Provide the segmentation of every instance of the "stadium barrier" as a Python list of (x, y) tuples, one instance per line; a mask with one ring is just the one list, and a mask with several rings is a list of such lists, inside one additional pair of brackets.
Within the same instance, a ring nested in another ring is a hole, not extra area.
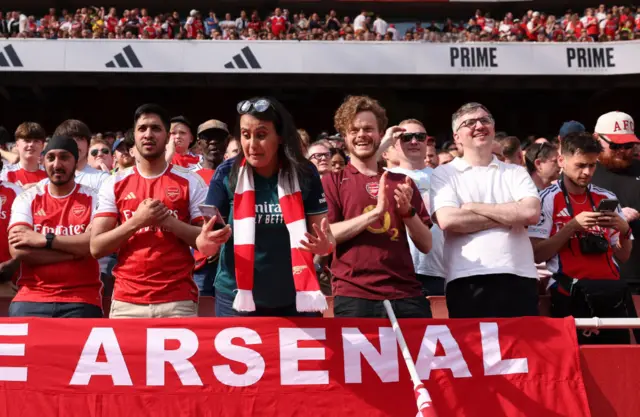
[(12, 40), (0, 40), (0, 71), (43, 72), (77, 72), (190, 73), (225, 73), (330, 74), (453, 75), (533, 75), (544, 76), (615, 75), (640, 73), (640, 41), (613, 42), (602, 44), (568, 43), (465, 43), (375, 42), (222, 41), (116, 40)]

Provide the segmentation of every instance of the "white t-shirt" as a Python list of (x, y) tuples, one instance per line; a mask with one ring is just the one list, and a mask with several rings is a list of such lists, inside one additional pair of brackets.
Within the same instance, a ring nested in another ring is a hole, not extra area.
[[(495, 157), (487, 167), (472, 167), (463, 158), (455, 158), (451, 163), (437, 167), (432, 174), (430, 195), (431, 199), (431, 214), (437, 221), (437, 211), (445, 206), (459, 208), (465, 203), (478, 203), (495, 204), (516, 202), (528, 197), (539, 199), (537, 190), (531, 178), (523, 167), (501, 162)], [(468, 234), (444, 232), (444, 263), (447, 273), (447, 282), (460, 278), (478, 275), (507, 273), (536, 279), (537, 275), (533, 254), (533, 250), (525, 227), (517, 227), (513, 228), (504, 226)]]
[[(432, 248), (428, 254), (421, 253), (412, 241), (409, 236), (408, 240), (416, 274), (426, 275), (445, 278), (446, 274), (443, 262), (443, 256), (444, 236), (442, 231), (435, 223), (431, 229), (432, 237)], [(403, 174), (411, 178), (416, 184), (421, 194), (428, 211), (431, 203), (429, 196), (431, 177), (434, 169), (427, 167), (421, 170), (408, 170), (403, 168), (396, 167), (387, 170), (393, 173)]]
[(374, 21), (373, 26), (374, 32), (376, 33), (384, 36), (387, 32), (388, 26), (387, 22), (380, 18), (378, 18)]
[(354, 32), (356, 32), (359, 30), (363, 30), (365, 29), (365, 25), (366, 17), (361, 14), (354, 19), (353, 26)]

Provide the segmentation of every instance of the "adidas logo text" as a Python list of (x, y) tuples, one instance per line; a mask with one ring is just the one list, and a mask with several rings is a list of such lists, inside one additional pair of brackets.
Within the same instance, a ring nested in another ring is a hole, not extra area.
[(23, 67), (23, 65), (15, 50), (12, 45), (7, 45), (4, 49), (4, 53), (0, 52), (0, 67)]
[(262, 69), (258, 61), (255, 56), (252, 52), (249, 47), (245, 47), (241, 49), (241, 53), (234, 56), (232, 60), (225, 64), (224, 67), (228, 69), (249, 69), (248, 65), (253, 69)]
[(131, 192), (123, 199), (126, 200), (131, 200), (136, 199), (135, 193)]
[[(131, 46), (127, 46), (123, 48), (124, 56), (121, 52), (114, 56), (114, 60), (108, 62), (104, 65), (108, 68), (127, 68), (131, 67), (136, 68), (144, 68), (133, 50)], [(125, 54), (127, 59), (125, 59)]]

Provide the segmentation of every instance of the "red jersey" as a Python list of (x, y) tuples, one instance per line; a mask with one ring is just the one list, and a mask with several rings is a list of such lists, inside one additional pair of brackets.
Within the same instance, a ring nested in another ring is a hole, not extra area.
[[(48, 184), (38, 184), (19, 195), (13, 203), (9, 229), (18, 226), (26, 226), (43, 235), (50, 233), (60, 236), (80, 235), (88, 231), (97, 202), (97, 197), (94, 190), (77, 184), (71, 193), (63, 197), (54, 197), (49, 193)], [(85, 303), (102, 307), (102, 286), (98, 261), (90, 256), (84, 258), (42, 265), (31, 265), (25, 262), (21, 263), (21, 276), (18, 281), (19, 290), (13, 301), (38, 302), (68, 302)]]
[(12, 183), (3, 181), (0, 184), (0, 204), (1, 202), (0, 211), (0, 262), (6, 262), (12, 258), (9, 252), (8, 235), (8, 229), (12, 206), (15, 199), (22, 191), (20, 187)]
[(181, 155), (176, 152), (173, 156), (171, 163), (178, 166), (192, 170), (199, 169), (200, 157), (188, 152)]
[[(619, 237), (619, 232), (613, 229), (606, 229), (595, 227), (588, 232), (604, 237), (610, 244), (609, 250), (605, 253), (601, 254), (583, 255), (580, 250), (578, 238), (574, 235), (569, 241), (557, 254), (547, 261), (547, 268), (552, 273), (562, 273), (572, 278), (579, 279), (606, 279), (617, 280), (620, 276), (619, 271), (614, 261), (612, 247), (617, 244)], [(559, 232), (571, 219), (564, 196), (558, 184), (554, 184), (541, 192), (541, 215), (539, 223), (534, 226), (529, 226), (528, 231), (530, 238), (536, 238), (547, 239)], [(594, 211), (587, 195), (571, 195), (571, 205), (575, 216), (584, 211)], [(589, 190), (596, 208), (602, 199), (618, 199), (615, 195), (609, 191), (589, 184)], [(622, 217), (622, 213), (619, 207), (615, 212)]]
[(47, 178), (47, 174), (41, 167), (35, 171), (29, 171), (22, 167), (22, 166), (19, 162), (16, 164), (9, 164), (5, 165), (0, 173), (0, 180), (13, 183), (23, 188), (27, 185), (39, 182), (41, 180)]
[(476, 21), (477, 25), (478, 25), (484, 30), (486, 23), (486, 19), (483, 17), (476, 17)]
[(111, 33), (115, 33), (117, 25), (118, 25), (118, 19), (115, 17), (110, 16), (105, 20), (107, 32)]
[[(213, 177), (215, 170), (206, 168), (202, 168), (194, 172), (202, 178), (207, 186), (209, 185)], [(206, 264), (207, 256), (204, 255), (197, 250), (194, 250), (195, 266), (195, 270), (199, 270)]]
[[(189, 246), (173, 234), (160, 227), (151, 226), (139, 230), (119, 248), (117, 263), (113, 270), (115, 281), (113, 296), (116, 300), (140, 304), (153, 304), (187, 300), (198, 302), (198, 289), (192, 278), (194, 260)], [(171, 212), (174, 217), (186, 223), (196, 223), (204, 220), (198, 206), (204, 202), (207, 189), (201, 178), (188, 170), (169, 164), (166, 170), (160, 175), (148, 178), (141, 175), (135, 167), (120, 171), (108, 178), (99, 191), (99, 206), (96, 217), (113, 217), (121, 224), (131, 218), (142, 201), (149, 198), (160, 200)]]
[(609, 19), (605, 21), (604, 32), (607, 36), (615, 37), (616, 32), (618, 27), (617, 22), (613, 19)]
[(586, 17), (586, 26), (587, 34), (590, 35), (598, 35), (599, 33), (599, 28), (598, 19), (594, 16), (588, 16), (590, 17)]
[(144, 30), (148, 35), (149, 39), (155, 39), (156, 37), (156, 29), (152, 26), (146, 26), (145, 25)]
[[(357, 236), (337, 246), (335, 257), (331, 265), (331, 270), (334, 276), (333, 291), (335, 295), (377, 300), (417, 297), (421, 295), (421, 287), (415, 276), (414, 266), (410, 252), (406, 229), (402, 220), (391, 204), (382, 221), (377, 221)], [(359, 216), (376, 207), (380, 175), (368, 176), (361, 173), (349, 163), (342, 172), (323, 175), (322, 182), (328, 207), (328, 217), (330, 224)], [(429, 217), (419, 190), (412, 181), (413, 190), (412, 204), (417, 210), (417, 214), (425, 223), (429, 223)], [(388, 188), (386, 191), (388, 202), (394, 202), (394, 191), (398, 183), (405, 182), (405, 175), (389, 173), (387, 179)]]
[(286, 20), (284, 16), (274, 16), (270, 18), (271, 26), (271, 30), (273, 34), (277, 36), (278, 35), (282, 32), (286, 30)]

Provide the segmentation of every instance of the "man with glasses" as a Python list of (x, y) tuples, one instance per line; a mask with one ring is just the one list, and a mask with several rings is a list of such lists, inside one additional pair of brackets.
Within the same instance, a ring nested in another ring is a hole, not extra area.
[(492, 153), (495, 134), (495, 122), (487, 108), (478, 103), (467, 103), (452, 115), (452, 127), (455, 140), (462, 145), (464, 152), (463, 156), (435, 169), (432, 175), (430, 195), (432, 218), (444, 231), (444, 265), (447, 272), (446, 297), (450, 318), (479, 317), (510, 317), (538, 315), (538, 304), (537, 277), (532, 248), (528, 238), (526, 227), (537, 223), (540, 215), (540, 200), (535, 185), (523, 167), (499, 161)]
[(557, 180), (560, 174), (560, 168), (558, 164), (558, 150), (556, 146), (548, 142), (535, 143), (528, 147), (525, 153), (525, 161), (527, 170), (533, 181), (539, 191), (543, 190)]
[[(640, 235), (640, 161), (634, 159), (634, 148), (640, 143), (634, 131), (634, 121), (632, 117), (625, 113), (614, 111), (601, 116), (596, 123), (594, 136), (599, 140), (603, 150), (598, 159), (598, 164), (592, 180), (593, 184), (611, 191), (618, 197), (624, 217), (630, 225), (634, 235)], [(640, 245), (634, 245), (629, 261), (619, 266), (622, 279), (627, 280), (636, 292), (640, 286)]]
[(322, 176), (330, 172), (331, 172), (331, 148), (328, 142), (322, 140), (314, 143), (309, 147), (307, 155), (308, 159), (315, 165), (321, 177)]

